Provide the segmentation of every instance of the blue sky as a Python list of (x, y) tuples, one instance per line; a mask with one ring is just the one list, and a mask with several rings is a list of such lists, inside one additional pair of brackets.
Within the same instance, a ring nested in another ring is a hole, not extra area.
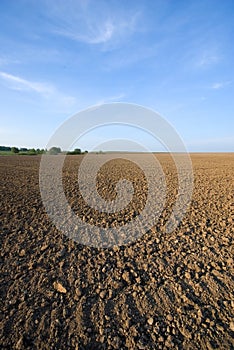
[[(0, 144), (44, 148), (53, 132), (68, 118), (79, 111), (93, 105), (118, 101), (136, 103), (156, 110), (172, 124), (181, 136), (189, 151), (234, 151), (234, 2), (230, 0), (221, 1), (217, 0), (180, 1), (174, 0), (149, 1), (55, 0), (0, 0)], [(94, 140), (104, 141), (106, 137), (117, 137), (127, 133), (120, 128), (110, 127), (102, 130), (98, 129), (81, 142), (81, 148), (89, 149)], [(147, 137), (136, 132), (136, 139)]]

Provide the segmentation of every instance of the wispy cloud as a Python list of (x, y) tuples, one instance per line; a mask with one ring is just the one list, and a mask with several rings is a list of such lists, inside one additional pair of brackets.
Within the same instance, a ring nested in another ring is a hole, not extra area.
[(132, 34), (137, 28), (137, 22), (140, 15), (139, 11), (132, 12), (128, 11), (121, 11), (120, 8), (116, 8), (115, 10), (105, 2), (94, 2), (88, 1), (74, 2), (73, 0), (69, 0), (65, 3), (62, 1), (51, 2), (47, 1), (48, 15), (53, 21), (53, 32), (59, 35), (67, 37), (73, 40), (83, 42), (89, 44), (103, 44)]
[(97, 44), (104, 43), (110, 40), (113, 35), (115, 31), (115, 27), (111, 21), (106, 21), (106, 22), (102, 24), (102, 25), (95, 28), (89, 28), (88, 32), (83, 34), (81, 33), (76, 29), (71, 27), (67, 27), (66, 29), (56, 29), (55, 32), (56, 33), (63, 36), (67, 37), (73, 40), (84, 42), (90, 44)]
[(223, 82), (217, 82), (213, 84), (212, 83), (211, 89), (215, 89), (216, 90), (221, 89), (225, 87), (226, 87), (226, 86), (231, 84), (231, 81), (225, 81)]
[(24, 91), (33, 91), (47, 97), (52, 94), (55, 93), (55, 88), (51, 85), (47, 83), (43, 83), (30, 81), (20, 77), (4, 72), (0, 71), (0, 77), (4, 80), (9, 84), (8, 87), (15, 90)]
[(197, 61), (197, 66), (203, 68), (216, 64), (221, 61), (221, 57), (220, 55), (208, 52), (204, 52), (201, 56)]
[(98, 105), (107, 103), (112, 102), (118, 102), (123, 100), (126, 96), (124, 93), (121, 93), (121, 94), (108, 97), (107, 97), (103, 99), (98, 101), (97, 104)]
[(65, 94), (61, 92), (53, 85), (49, 83), (41, 82), (37, 82), (25, 79), (21, 77), (4, 72), (0, 70), (0, 79), (7, 83), (7, 88), (18, 91), (22, 92), (35, 93), (46, 100), (55, 105), (59, 105), (59, 106), (63, 111), (64, 109), (68, 110), (75, 105), (76, 101), (75, 97)]

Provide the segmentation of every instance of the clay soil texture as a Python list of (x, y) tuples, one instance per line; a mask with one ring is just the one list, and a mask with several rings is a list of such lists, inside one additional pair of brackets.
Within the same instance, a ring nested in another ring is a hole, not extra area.
[[(57, 229), (47, 214), (40, 195), (39, 182), (40, 156), (0, 156), (1, 206), (0, 210), (1, 240), (1, 310), (0, 349), (59, 349), (122, 349), (234, 349), (234, 303), (233, 296), (234, 286), (233, 263), (233, 206), (234, 154), (191, 154), (194, 174), (194, 190), (190, 205), (181, 223), (172, 233), (167, 233), (165, 227), (176, 197), (178, 184), (176, 169), (169, 154), (156, 155), (165, 173), (167, 183), (166, 204), (156, 224), (130, 244), (105, 248), (85, 246), (67, 236)], [(115, 198), (117, 178), (126, 178), (134, 183), (133, 201), (124, 212), (106, 214), (91, 210), (83, 200), (77, 185), (77, 172), (83, 156), (67, 156), (63, 171), (63, 186), (68, 201), (75, 214), (95, 226), (112, 227), (123, 225), (142, 211), (147, 199), (147, 182), (143, 172), (135, 165), (125, 160), (110, 161), (100, 171), (97, 178), (97, 187), (100, 194), (105, 200)]]

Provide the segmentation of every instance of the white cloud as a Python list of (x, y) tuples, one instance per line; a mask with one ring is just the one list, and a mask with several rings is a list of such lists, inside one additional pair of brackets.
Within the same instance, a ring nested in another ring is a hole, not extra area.
[(109, 41), (111, 38), (115, 30), (114, 24), (109, 21), (107, 21), (103, 26), (97, 35), (87, 39), (91, 43), (96, 44)]
[(112, 22), (108, 21), (105, 22), (105, 23), (100, 26), (98, 26), (95, 28), (93, 27), (89, 29), (86, 34), (81, 34), (76, 28), (68, 27), (65, 29), (59, 29), (55, 31), (56, 33), (60, 35), (65, 36), (73, 40), (84, 42), (90, 44), (97, 44), (104, 43), (110, 40), (113, 35), (115, 31), (115, 28)]
[(112, 102), (118, 102), (123, 100), (126, 96), (124, 93), (121, 93), (121, 94), (113, 96), (107, 97), (103, 99), (98, 101), (97, 104), (98, 105), (99, 105)]
[(69, 0), (65, 2), (59, 0), (55, 2), (47, 1), (48, 16), (51, 20), (52, 26), (52, 31), (59, 35), (67, 37), (73, 40), (83, 42), (89, 44), (102, 44), (111, 42), (113, 40), (121, 39), (132, 34), (137, 28), (137, 23), (140, 13), (139, 11), (121, 11), (120, 6), (114, 8), (106, 2), (78, 1)]
[(221, 59), (221, 57), (217, 55), (208, 53), (204, 53), (201, 57), (197, 62), (197, 66), (201, 67), (205, 67), (218, 63)]
[(14, 75), (3, 72), (0, 72), (0, 77), (4, 80), (6, 81), (11, 85), (7, 86), (15, 90), (24, 91), (30, 90), (38, 93), (46, 97), (54, 93), (55, 91), (54, 87), (51, 85), (46, 83), (34, 82), (30, 81)]
[(215, 89), (216, 90), (221, 89), (230, 84), (232, 82), (228, 81), (223, 81), (225, 82), (218, 82), (214, 83), (211, 87), (211, 89)]
[(38, 82), (27, 80), (21, 77), (4, 72), (0, 70), (0, 78), (6, 82), (9, 89), (16, 90), (22, 92), (33, 92), (45, 99), (51, 105), (58, 106), (59, 110), (64, 112), (64, 108), (68, 112), (77, 102), (75, 97), (67, 95), (61, 92), (53, 85), (49, 83), (42, 82)]

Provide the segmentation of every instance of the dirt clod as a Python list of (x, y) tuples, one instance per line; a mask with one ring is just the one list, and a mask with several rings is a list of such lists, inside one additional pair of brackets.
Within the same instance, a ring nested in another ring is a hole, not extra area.
[(154, 320), (151, 316), (147, 321), (149, 325), (153, 325), (154, 321)]
[(58, 292), (66, 294), (64, 293), (67, 293), (67, 290), (63, 287), (61, 283), (57, 282), (55, 282), (54, 281), (53, 286)]

